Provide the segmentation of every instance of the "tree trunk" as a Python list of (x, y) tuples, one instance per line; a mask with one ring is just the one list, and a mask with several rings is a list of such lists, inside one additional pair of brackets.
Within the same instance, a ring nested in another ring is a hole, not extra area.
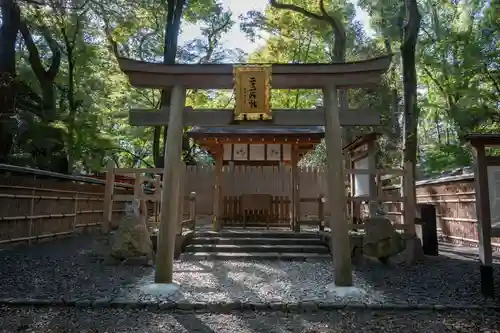
[[(183, 13), (183, 8), (185, 4), (185, 0), (168, 0), (166, 23), (164, 42), (164, 54), (163, 64), (175, 64), (178, 44), (178, 38), (180, 30), (180, 26)], [(163, 164), (162, 151), (166, 144), (167, 126), (163, 126), (163, 148), (160, 143), (161, 133), (161, 126), (154, 127), (153, 148), (153, 159), (156, 167), (161, 167)], [(160, 107), (165, 107), (170, 105), (170, 88), (162, 90)]]
[(10, 153), (13, 145), (12, 116), (15, 112), (15, 107), (16, 87), (15, 83), (16, 71), (16, 51), (15, 47), (20, 23), (20, 11), (17, 5), (11, 0), (4, 0), (0, 2), (3, 23), (0, 29), (0, 162), (3, 163), (7, 162)]
[(403, 41), (401, 45), (402, 66), (404, 97), (404, 133), (403, 142), (404, 146), (403, 157), (403, 163), (407, 162), (411, 162), (414, 170), (413, 174), (415, 174), (415, 167), (417, 160), (417, 133), (419, 114), (419, 109), (417, 103), (417, 84), (416, 61), (416, 57), (415, 53), (419, 30), (420, 30), (421, 16), (418, 9), (416, 0), (406, 0), (406, 12), (407, 22), (404, 28), (404, 32)]

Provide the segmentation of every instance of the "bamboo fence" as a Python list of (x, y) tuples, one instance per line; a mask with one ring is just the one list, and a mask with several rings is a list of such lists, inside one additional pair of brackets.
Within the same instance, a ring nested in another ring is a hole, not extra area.
[[(102, 221), (104, 190), (104, 182), (91, 178), (66, 175), (26, 168), (4, 165), (0, 164), (0, 206), (0, 244), (5, 244), (23, 242), (31, 243), (55, 237), (66, 236), (82, 232), (91, 232), (100, 227)], [(112, 206), (112, 215), (113, 221), (117, 221), (123, 213), (123, 203), (118, 202)], [(130, 191), (125, 184), (117, 185), (117, 192), (126, 193)]]

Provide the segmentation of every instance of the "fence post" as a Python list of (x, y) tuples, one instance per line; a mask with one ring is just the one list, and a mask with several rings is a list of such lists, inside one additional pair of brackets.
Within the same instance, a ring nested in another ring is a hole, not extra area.
[(154, 178), (154, 185), (155, 191), (154, 196), (155, 194), (154, 207), (154, 212), (153, 210), (155, 217), (154, 216), (155, 223), (155, 227), (158, 228), (159, 226), (159, 215), (161, 203), (161, 178), (159, 175), (155, 175)]
[(190, 218), (192, 221), (192, 228), (194, 232), (196, 229), (196, 192), (191, 192), (190, 195), (190, 213), (189, 211)]
[(140, 171), (136, 171), (134, 175), (135, 176), (134, 185), (134, 198), (137, 199), (141, 200), (141, 199), (143, 192), (141, 187), (142, 183), (142, 178), (141, 173)]
[(104, 208), (103, 219), (101, 229), (102, 233), (107, 234), (109, 231), (112, 217), (113, 207), (114, 182), (115, 179), (114, 162), (110, 159), (107, 164), (106, 178), (104, 198)]
[(319, 196), (318, 205), (318, 210), (319, 226), (319, 230), (322, 231), (324, 230), (324, 220), (325, 222), (324, 215), (324, 196), (322, 195)]
[(438, 256), (438, 247), (437, 226), (436, 209), (434, 205), (430, 204), (418, 204), (417, 207), (420, 214), (420, 218), (416, 220), (416, 231), (417, 237), (421, 239), (424, 254), (432, 256)]
[(78, 207), (79, 193), (77, 192), (75, 193), (74, 202), (74, 213), (75, 215), (73, 219), (72, 232), (75, 233), (76, 231), (76, 227), (78, 220), (77, 222), (78, 216)]
[(31, 244), (33, 231), (33, 219), (35, 207), (35, 200), (36, 190), (34, 189), (33, 188), (31, 192), (30, 211), (29, 227), (28, 244)]

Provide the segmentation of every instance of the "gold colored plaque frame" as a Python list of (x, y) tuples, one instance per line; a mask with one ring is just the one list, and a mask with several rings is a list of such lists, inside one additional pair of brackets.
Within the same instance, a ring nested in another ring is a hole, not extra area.
[[(234, 120), (272, 120), (272, 113), (270, 105), (271, 76), (272, 70), (270, 65), (236, 65), (233, 67), (235, 99)], [(259, 107), (253, 110), (246, 105), (246, 97), (244, 90), (247, 86), (243, 81), (250, 76), (254, 76), (263, 81), (263, 84), (260, 84), (261, 89), (257, 89), (257, 99)]]

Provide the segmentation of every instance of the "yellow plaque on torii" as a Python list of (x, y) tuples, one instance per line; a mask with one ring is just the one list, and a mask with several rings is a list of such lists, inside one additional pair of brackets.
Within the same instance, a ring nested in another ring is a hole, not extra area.
[(234, 120), (268, 120), (272, 119), (270, 104), (271, 65), (234, 65), (233, 70), (235, 84), (234, 88), (235, 94), (235, 101)]

